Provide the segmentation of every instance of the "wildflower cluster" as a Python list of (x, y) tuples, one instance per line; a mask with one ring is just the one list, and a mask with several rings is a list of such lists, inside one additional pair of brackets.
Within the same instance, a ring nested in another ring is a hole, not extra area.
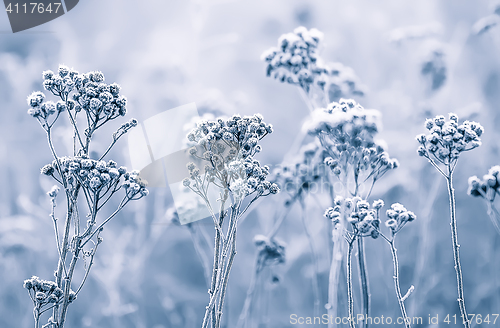
[(104, 74), (99, 71), (95, 71), (82, 74), (61, 64), (58, 70), (57, 74), (49, 70), (42, 72), (44, 80), (43, 85), (46, 90), (51, 92), (54, 96), (59, 96), (66, 100), (71, 91), (75, 90), (78, 92), (73, 95), (73, 100), (68, 100), (69, 109), (79, 112), (83, 109), (87, 113), (92, 114), (93, 120), (109, 120), (126, 114), (126, 98), (119, 95), (121, 87), (115, 83), (109, 85), (104, 83), (105, 79)]
[(310, 119), (305, 123), (303, 128), (309, 133), (318, 137), (329, 156), (324, 161), (337, 177), (342, 173), (346, 173), (350, 165), (361, 172), (366, 172), (367, 176), (376, 180), (389, 170), (398, 167), (398, 160), (390, 158), (381, 143), (377, 143), (374, 139), (379, 130), (379, 112), (375, 110), (367, 110), (353, 100), (340, 99), (340, 101), (331, 103), (327, 108), (316, 109), (312, 114)]
[[(75, 131), (75, 149), (78, 144), (80, 150), (79, 154), (88, 154), (88, 146), (95, 131), (106, 123), (120, 116), (124, 116), (127, 111), (126, 107), (127, 101), (126, 97), (120, 95), (120, 87), (117, 83), (108, 84), (104, 83), (105, 78), (102, 72), (94, 71), (82, 74), (61, 64), (56, 74), (49, 70), (43, 72), (43, 85), (45, 89), (61, 99), (55, 103), (51, 101), (45, 101), (45, 94), (38, 91), (31, 94), (27, 100), (30, 107), (27, 113), (38, 119), (43, 128), (47, 131), (52, 127), (62, 112), (67, 111), (70, 121)], [(124, 124), (113, 134), (113, 143), (131, 128), (137, 125), (137, 121), (134, 119)], [(86, 113), (84, 121), (87, 125), (83, 135), (79, 130), (77, 123), (77, 117), (80, 112)], [(54, 114), (53, 119), (49, 121), (49, 117)]]
[(334, 207), (330, 207), (325, 211), (324, 216), (332, 221), (335, 225), (339, 224), (343, 207), (347, 220), (352, 226), (354, 236), (359, 236), (364, 237), (369, 236), (375, 239), (379, 237), (380, 215), (379, 210), (385, 203), (381, 200), (374, 201), (372, 205), (358, 197), (344, 199), (338, 195), (334, 201)]
[(263, 53), (261, 58), (267, 63), (266, 74), (280, 81), (299, 86), (308, 93), (314, 84), (322, 90), (329, 90), (332, 95), (336, 99), (350, 92), (353, 94), (363, 95), (363, 92), (356, 83), (357, 78), (352, 70), (339, 63), (324, 64), (318, 54), (319, 49), (323, 38), (323, 33), (314, 28), (308, 30), (302, 26), (297, 28), (291, 33), (284, 34), (278, 40), (278, 46), (269, 49)]
[(261, 166), (259, 161), (252, 157), (262, 149), (258, 142), (267, 135), (272, 133), (272, 125), (264, 123), (262, 115), (257, 115), (242, 117), (237, 114), (226, 120), (220, 119), (213, 121), (200, 121), (196, 128), (188, 134), (188, 139), (192, 142), (196, 142), (196, 146), (189, 149), (190, 155), (197, 159), (202, 163), (206, 163), (202, 172), (195, 163), (188, 163), (189, 177), (183, 180), (183, 185), (199, 191), (205, 189), (209, 182), (220, 188), (229, 189), (236, 200), (242, 200), (245, 196), (255, 193), (257, 197), (276, 193), (280, 190), (277, 185), (266, 180), (270, 170), (267, 165)]
[[(57, 286), (55, 282), (51, 281), (41, 280), (38, 276), (34, 276), (24, 281), (23, 287), (27, 289), (33, 301), (38, 308), (40, 308), (45, 305), (53, 303), (58, 303), (62, 301), (63, 295), (63, 290)], [(76, 295), (72, 290), (69, 296), (69, 302), (76, 300)]]
[(488, 174), (484, 175), (482, 179), (480, 179), (476, 176), (470, 177), (468, 181), (469, 185), (468, 194), (472, 196), (482, 197), (491, 202), (494, 200), (497, 193), (500, 193), (500, 165), (495, 165), (489, 169)]
[[(210, 300), (203, 319), (203, 328), (211, 321), (214, 328), (220, 327), (222, 311), (226, 293), (226, 287), (230, 271), (236, 251), (236, 233), (238, 221), (257, 198), (278, 193), (279, 189), (278, 185), (267, 180), (269, 169), (268, 165), (261, 166), (259, 161), (253, 158), (262, 149), (258, 142), (273, 131), (271, 125), (264, 122), (260, 114), (255, 115), (242, 117), (236, 114), (227, 119), (221, 118), (214, 120), (202, 120), (187, 136), (188, 140), (195, 145), (189, 149), (189, 153), (197, 164), (191, 162), (186, 165), (190, 175), (183, 180), (183, 185), (188, 188), (203, 199), (213, 219), (216, 230), (215, 239), (214, 263), (211, 282), (211, 286), (209, 290)], [(219, 192), (220, 210), (217, 217), (209, 196), (209, 188), (211, 184), (217, 187)], [(248, 195), (254, 195), (251, 201), (243, 208), (242, 202)], [(229, 220), (227, 232), (223, 231), (225, 219)], [(226, 202), (230, 205), (231, 209), (226, 211)]]
[(394, 203), (386, 212), (388, 219), (385, 223), (386, 226), (389, 227), (393, 236), (403, 228), (406, 224), (406, 223), (414, 221), (416, 219), (416, 215), (412, 212), (407, 210), (402, 204), (398, 203)]
[(495, 165), (489, 169), (488, 174), (484, 175), (482, 179), (480, 179), (476, 176), (470, 177), (468, 181), (469, 185), (468, 194), (475, 197), (479, 197), (483, 198), (486, 202), (488, 209), (487, 213), (496, 229), (499, 234), (500, 232), (500, 213), (496, 205), (494, 204), (495, 200), (496, 194), (500, 193), (500, 165)]
[(44, 102), (45, 98), (45, 94), (41, 92), (37, 91), (32, 93), (27, 99), (28, 105), (30, 105), (30, 109), (28, 110), (28, 114), (36, 118), (46, 121), (48, 117), (56, 113), (60, 114), (62, 112), (66, 110), (66, 104), (62, 101), (58, 101), (56, 104), (52, 101), (48, 101)]
[(148, 194), (146, 187), (146, 182), (140, 179), (137, 171), (127, 172), (127, 168), (123, 166), (117, 168), (117, 163), (111, 160), (107, 162), (102, 160), (98, 161), (85, 156), (81, 157), (62, 157), (55, 160), (50, 164), (45, 165), (41, 170), (42, 174), (48, 175), (61, 182), (54, 174), (54, 168), (59, 167), (57, 171), (62, 173), (64, 182), (65, 180), (68, 187), (73, 190), (80, 186), (84, 188), (89, 195), (98, 195), (102, 197), (110, 191), (113, 193), (122, 188), (126, 189), (126, 194), (129, 199), (137, 199)]
[[(36, 118), (45, 131), (53, 161), (41, 168), (41, 173), (51, 177), (59, 183), (64, 189), (67, 202), (67, 210), (62, 228), (56, 215), (56, 198), (60, 190), (60, 186), (55, 186), (47, 193), (51, 200), (52, 208), (50, 216), (53, 222), (57, 249), (59, 259), (55, 273), (55, 282), (41, 282), (35, 277), (24, 282), (35, 302), (34, 314), (35, 326), (39, 328), (42, 305), (51, 303), (52, 316), (44, 327), (52, 326), (60, 328), (64, 327), (69, 304), (76, 300), (76, 295), (84, 285), (92, 266), (97, 247), (103, 240), (100, 235), (105, 225), (121, 211), (129, 201), (139, 199), (147, 195), (146, 182), (140, 179), (137, 172), (127, 172), (126, 167), (118, 167), (116, 162), (103, 160), (119, 138), (139, 123), (134, 119), (122, 124), (113, 135), (113, 141), (99, 159), (89, 158), (89, 148), (95, 131), (109, 121), (126, 114), (126, 98), (119, 95), (120, 87), (115, 83), (109, 85), (104, 83), (104, 75), (97, 71), (82, 74), (61, 64), (56, 74), (51, 71), (43, 71), (43, 85), (45, 89), (60, 99), (57, 103), (45, 100), (45, 95), (41, 92), (34, 92), (26, 99), (31, 108), (27, 113)], [(71, 155), (61, 157), (57, 154), (53, 143), (52, 128), (63, 112), (67, 114), (73, 130), (73, 151)], [(123, 188), (125, 194), (114, 212), (101, 220), (98, 214), (111, 197)], [(85, 259), (85, 264), (83, 278), (76, 293), (71, 290), (73, 276), (76, 271), (76, 264), (79, 259)], [(88, 205), (87, 221), (81, 220), (79, 207), (81, 203)], [(83, 124), (78, 124), (79, 113), (84, 113), (85, 132), (79, 132)], [(83, 198), (84, 202), (80, 202), (79, 198)]]
[(429, 130), (429, 134), (422, 134), (415, 137), (420, 144), (418, 150), (418, 154), (426, 158), (433, 163), (436, 161), (445, 165), (452, 165), (456, 163), (460, 153), (471, 150), (480, 146), (482, 142), (480, 138), (484, 131), (483, 127), (479, 123), (471, 121), (465, 121), (459, 125), (458, 120), (458, 116), (451, 112), (447, 121), (444, 116), (439, 115), (432, 119), (427, 119), (424, 126)]
[(261, 56), (268, 64), (266, 71), (267, 76), (272, 76), (279, 81), (301, 86), (307, 92), (317, 76), (320, 75), (323, 69), (318, 66), (318, 50), (320, 43), (323, 38), (323, 33), (316, 29), (307, 30), (305, 27), (297, 27), (293, 33), (288, 33), (281, 36), (278, 41), (278, 47), (269, 49)]
[(329, 186), (328, 174), (329, 170), (327, 170), (324, 161), (327, 155), (317, 139), (301, 147), (298, 155), (294, 157), (291, 161), (274, 170), (273, 175), (273, 180), (284, 190), (292, 195), (301, 194), (304, 192), (315, 192), (318, 188), (323, 187), (324, 182)]

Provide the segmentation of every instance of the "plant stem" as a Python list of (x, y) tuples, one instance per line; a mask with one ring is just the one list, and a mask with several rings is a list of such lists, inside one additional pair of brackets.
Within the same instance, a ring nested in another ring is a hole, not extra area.
[(219, 304), (219, 309), (217, 317), (216, 327), (214, 328), (220, 328), (223, 307), (226, 293), (229, 275), (234, 261), (234, 258), (237, 252), (236, 251), (236, 226), (237, 222), (234, 222), (235, 226), (235, 229), (233, 234), (231, 235), (232, 241), (231, 251), (228, 264), (227, 263), (226, 268), (224, 274), (224, 278), (222, 282), (221, 290), (221, 294)]
[(313, 269), (312, 282), (312, 288), (314, 300), (314, 317), (319, 316), (320, 296), (319, 286), (318, 279), (319, 272), (318, 265), (318, 256), (315, 249), (313, 239), (311, 235), (308, 230), (306, 219), (306, 205), (303, 198), (300, 198), (300, 202), (302, 211), (302, 215), (301, 217), (305, 233), (308, 240), (311, 252), (312, 258)]
[(470, 324), (468, 318), (465, 305), (463, 283), (462, 274), (459, 251), (458, 237), (456, 217), (456, 208), (454, 190), (453, 186), (452, 177), (453, 172), (449, 164), (448, 169), (447, 183), (449, 196), (450, 208), (451, 223), (450, 224), (451, 228), (452, 240), (454, 259), (455, 269), (457, 278), (458, 300), (460, 311), (462, 316), (463, 322), (465, 328), (470, 328)]
[(236, 327), (239, 328), (243, 328), (247, 327), (247, 323), (248, 321), (256, 284), (260, 274), (263, 268), (263, 264), (260, 256), (260, 252), (258, 252), (255, 263), (255, 266), (247, 293), (243, 308), (238, 320)]
[[(333, 318), (337, 317), (338, 305), (339, 284), (342, 262), (342, 247), (343, 243), (342, 236), (342, 229), (333, 227), (332, 236), (333, 243), (331, 264), (329, 276), (328, 295), (328, 314), (329, 318)], [(337, 325), (329, 319), (329, 328), (332, 328)]]
[(352, 288), (352, 254), (354, 243), (356, 237), (352, 235), (352, 239), (348, 241), (347, 262), (347, 283), (348, 305), (348, 318), (350, 328), (355, 328), (354, 317), (354, 308)]
[(73, 252), (73, 256), (71, 261), (69, 270), (68, 275), (65, 279), (64, 299), (59, 320), (58, 328), (63, 328), (64, 326), (67, 310), (69, 303), (69, 296), (71, 289), (71, 283), (75, 267), (79, 257), (81, 239), (77, 238), (75, 243), (75, 247)]
[(391, 249), (393, 260), (394, 277), (393, 275), (394, 282), (396, 294), (404, 322), (406, 328), (411, 328), (410, 322), (409, 322), (406, 311), (403, 298), (401, 294), (399, 278), (399, 267), (397, 255), (397, 250), (395, 246), (395, 240), (393, 239), (388, 242), (391, 248)]
[(35, 324), (35, 328), (39, 328), (39, 316), (40, 318), (39, 308), (40, 307), (36, 306), (33, 311), (34, 318)]
[(357, 238), (358, 250), (358, 261), (359, 271), (360, 285), (362, 297), (362, 311), (364, 318), (362, 327), (368, 328), (368, 323), (365, 321), (369, 316), (370, 297), (366, 267), (366, 262), (364, 250), (364, 245), (363, 238)]

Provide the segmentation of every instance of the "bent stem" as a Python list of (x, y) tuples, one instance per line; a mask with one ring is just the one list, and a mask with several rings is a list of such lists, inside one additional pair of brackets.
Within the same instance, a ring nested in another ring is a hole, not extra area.
[(408, 319), (404, 303), (404, 301), (409, 295), (412, 289), (411, 288), (404, 298), (401, 294), (399, 278), (399, 267), (397, 255), (397, 250), (395, 246), (395, 240), (393, 239), (391, 240), (387, 240), (391, 248), (391, 250), (393, 261), (394, 276), (393, 276), (396, 294), (401, 312), (404, 322), (406, 328), (411, 328), (410, 322)]
[(358, 264), (359, 270), (360, 286), (362, 297), (362, 312), (364, 316), (363, 327), (368, 328), (368, 322), (364, 321), (369, 317), (369, 312), (370, 298), (367, 273), (366, 266), (366, 261), (364, 249), (364, 245), (363, 238), (357, 238), (358, 252)]
[(452, 242), (455, 268), (457, 280), (458, 297), (457, 301), (458, 301), (461, 314), (463, 322), (465, 328), (470, 328), (470, 323), (467, 314), (465, 305), (463, 283), (462, 274), (459, 251), (458, 237), (456, 217), (456, 208), (454, 191), (452, 177), (453, 171), (450, 165), (448, 165), (448, 176), (446, 177), (449, 197), (451, 222), (450, 224), (451, 228)]

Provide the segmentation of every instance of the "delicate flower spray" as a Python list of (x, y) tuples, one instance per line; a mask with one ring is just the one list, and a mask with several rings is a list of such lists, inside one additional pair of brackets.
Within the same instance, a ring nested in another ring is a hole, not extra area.
[[(24, 286), (28, 291), (34, 306), (35, 328), (39, 328), (41, 315), (46, 312), (52, 310), (52, 314), (43, 327), (64, 328), (69, 303), (73, 303), (86, 281), (93, 263), (97, 249), (102, 240), (101, 233), (105, 225), (113, 218), (132, 200), (137, 200), (148, 194), (145, 184), (139, 177), (137, 172), (127, 172), (126, 168), (111, 160), (105, 162), (104, 158), (119, 139), (133, 127), (137, 125), (137, 121), (133, 119), (123, 124), (113, 133), (110, 145), (99, 158), (89, 158), (91, 142), (99, 128), (117, 118), (126, 114), (126, 98), (120, 95), (120, 87), (117, 83), (109, 84), (104, 83), (104, 75), (98, 71), (81, 74), (65, 66), (60, 66), (57, 73), (50, 71), (43, 71), (43, 87), (59, 99), (56, 103), (45, 100), (45, 95), (41, 92), (33, 92), (27, 99), (29, 107), (28, 113), (38, 121), (46, 133), (53, 161), (42, 168), (41, 173), (54, 179), (60, 186), (55, 186), (48, 192), (52, 205), (51, 217), (54, 225), (55, 238), (59, 258), (54, 281), (46, 281), (34, 276), (24, 282)], [(63, 157), (59, 155), (53, 142), (53, 129), (58, 119), (66, 115), (73, 129), (73, 154)], [(66, 197), (66, 215), (61, 229), (60, 223), (55, 213), (57, 194), (62, 191)], [(78, 259), (84, 260), (85, 266), (82, 280), (75, 290), (71, 289)], [(98, 215), (113, 196), (122, 195), (118, 205), (109, 216)], [(85, 222), (79, 215), (87, 210)]]
[[(391, 237), (388, 237), (380, 231), (380, 210), (384, 206), (384, 202), (380, 199), (373, 202), (371, 206), (368, 202), (358, 197), (344, 199), (337, 195), (334, 204), (335, 206), (327, 209), (324, 216), (332, 221), (335, 226), (340, 225), (341, 217), (346, 217), (348, 222), (351, 226), (352, 230), (346, 230), (344, 236), (348, 244), (347, 257), (348, 288), (349, 310), (350, 318), (353, 318), (354, 311), (351, 273), (351, 256), (356, 238), (371, 237), (375, 239), (381, 236), (387, 241), (390, 246), (393, 260), (394, 282), (396, 294), (404, 322), (406, 328), (410, 328), (411, 319), (408, 318), (404, 304), (404, 300), (410, 295), (414, 288), (412, 285), (404, 296), (401, 295), (399, 279), (399, 267), (395, 242), (396, 235), (407, 223), (416, 220), (416, 215), (412, 212), (408, 211), (404, 206), (398, 203), (393, 204), (386, 212), (388, 218), (384, 224), (390, 229)], [(354, 322), (352, 319), (349, 325), (354, 326)]]
[(487, 205), (488, 210), (487, 212), (490, 218), (498, 233), (500, 234), (500, 213), (494, 203), (496, 198), (497, 194), (500, 194), (500, 165), (496, 165), (491, 167), (487, 174), (483, 176), (483, 179), (479, 179), (476, 175), (469, 178), (469, 187), (468, 194), (475, 197), (479, 197), (483, 198)]
[[(209, 292), (210, 297), (204, 317), (202, 327), (220, 328), (222, 315), (229, 276), (236, 253), (236, 236), (238, 221), (257, 199), (280, 192), (278, 186), (268, 181), (269, 167), (266, 165), (262, 166), (254, 157), (263, 148), (257, 143), (272, 132), (272, 126), (264, 122), (260, 114), (242, 117), (237, 114), (228, 119), (219, 119), (211, 121), (200, 121), (197, 126), (187, 137), (189, 141), (197, 143), (189, 150), (190, 154), (199, 165), (188, 163), (189, 177), (183, 180), (183, 185), (202, 198), (208, 209), (215, 225), (215, 237), (213, 269)], [(214, 204), (209, 198), (209, 188), (215, 188), (219, 196), (218, 204)]]
[(266, 74), (282, 82), (299, 86), (303, 96), (311, 111), (318, 107), (324, 106), (330, 102), (348, 94), (357, 95), (363, 95), (364, 91), (352, 69), (339, 63), (325, 63), (319, 55), (324, 34), (315, 28), (308, 30), (302, 26), (297, 28), (291, 33), (284, 34), (279, 38), (277, 47), (270, 48), (262, 54), (262, 59), (267, 63)]
[[(379, 130), (379, 112), (375, 110), (367, 110), (353, 100), (340, 99), (340, 101), (331, 103), (327, 108), (316, 109), (303, 127), (310, 134), (316, 136), (329, 156), (325, 159), (325, 163), (342, 183), (344, 199), (349, 196), (367, 199), (371, 194), (374, 184), (388, 171), (398, 166), (397, 160), (391, 159), (385, 150), (384, 144), (374, 139)], [(339, 277), (343, 253), (343, 245), (340, 241), (347, 228), (354, 228), (350, 233), (351, 237), (347, 239), (349, 249), (357, 242), (358, 252), (358, 261), (362, 301), (362, 311), (364, 318), (369, 317), (370, 297), (364, 252), (363, 235), (357, 233), (355, 227), (346, 225), (343, 214), (339, 223), (333, 225), (333, 251), (329, 282), (329, 302), (327, 306), (330, 315), (336, 316)], [(351, 285), (351, 253), (348, 248), (347, 261), (347, 271), (348, 286)], [(353, 318), (352, 293), (348, 295), (349, 311), (349, 317)], [(367, 190), (365, 184), (370, 186)], [(354, 321), (350, 323), (354, 327)]]
[[(323, 33), (314, 28), (309, 30), (302, 26), (289, 33), (283, 34), (278, 40), (277, 47), (269, 48), (261, 57), (266, 63), (266, 75), (281, 82), (297, 86), (300, 93), (310, 112), (319, 107), (326, 107), (330, 101), (336, 101), (343, 97), (354, 96), (363, 96), (364, 88), (359, 82), (357, 77), (352, 69), (337, 62), (325, 63), (319, 54), (322, 47)], [(314, 186), (319, 186), (329, 185), (327, 192), (333, 202), (333, 189), (323, 162), (325, 158), (325, 151), (316, 139), (303, 145), (308, 135), (306, 130), (297, 135), (292, 147), (285, 157), (281, 168), (275, 171), (275, 181), (286, 190), (287, 198), (284, 202), (284, 209), (276, 212), (276, 220), (271, 232), (267, 236), (271, 241), (277, 233), (283, 221), (295, 203), (299, 202), (303, 213), (302, 220), (312, 253), (314, 268), (313, 281), (314, 313), (319, 316), (320, 293), (317, 279), (318, 273), (317, 255), (313, 245), (313, 238), (307, 229), (305, 212), (306, 208), (306, 197)], [(313, 191), (323, 193), (325, 190)]]
[(458, 293), (458, 301), (463, 323), (466, 328), (470, 327), (465, 305), (461, 266), (460, 260), (457, 225), (455, 197), (453, 185), (453, 174), (457, 164), (459, 156), (463, 152), (478, 148), (481, 144), (480, 137), (484, 131), (483, 127), (477, 122), (465, 121), (460, 125), (457, 114), (450, 113), (447, 121), (444, 116), (437, 116), (433, 119), (426, 119), (425, 126), (430, 133), (418, 135), (416, 139), (420, 144), (418, 150), (418, 154), (428, 159), (431, 165), (446, 179), (448, 190), (450, 207), (451, 227), (451, 234)]

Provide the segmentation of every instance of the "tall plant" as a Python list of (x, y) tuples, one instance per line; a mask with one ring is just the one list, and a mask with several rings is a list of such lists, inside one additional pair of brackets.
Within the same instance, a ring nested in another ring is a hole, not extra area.
[(461, 265), (459, 249), (455, 195), (453, 184), (453, 175), (461, 153), (474, 149), (480, 146), (481, 142), (480, 138), (484, 131), (483, 127), (479, 123), (470, 121), (464, 121), (461, 125), (456, 114), (450, 112), (448, 121), (444, 116), (439, 115), (432, 119), (426, 119), (425, 126), (430, 134), (422, 134), (417, 136), (417, 140), (420, 144), (418, 151), (419, 155), (426, 158), (429, 162), (446, 180), (448, 192), (450, 209), (450, 217), (451, 237), (455, 270), (456, 274), (458, 295), (457, 299), (465, 328), (469, 328), (470, 324), (466, 309)]
[[(52, 208), (50, 216), (53, 222), (58, 261), (54, 280), (43, 280), (35, 276), (25, 281), (24, 285), (33, 301), (34, 327), (40, 328), (42, 314), (51, 310), (52, 315), (42, 327), (64, 328), (69, 304), (73, 303), (87, 280), (98, 247), (102, 241), (101, 233), (105, 225), (112, 219), (131, 201), (140, 199), (148, 194), (145, 182), (140, 179), (137, 172), (127, 172), (126, 168), (111, 160), (103, 160), (121, 136), (137, 125), (137, 121), (133, 119), (121, 125), (113, 134), (109, 147), (99, 156), (91, 158), (91, 141), (102, 126), (126, 114), (126, 98), (120, 95), (120, 87), (117, 83), (105, 84), (103, 72), (95, 71), (82, 74), (61, 64), (57, 73), (50, 71), (43, 71), (43, 87), (50, 93), (59, 99), (56, 103), (46, 100), (43, 92), (34, 92), (28, 98), (29, 114), (38, 121), (45, 132), (53, 161), (42, 168), (41, 173), (52, 178), (57, 183), (48, 194), (51, 200)], [(62, 157), (54, 142), (53, 133), (55, 124), (65, 115), (72, 126), (72, 153)], [(66, 214), (61, 225), (56, 214), (56, 199), (62, 188), (66, 202)], [(73, 279), (79, 259), (84, 261), (83, 281), (75, 285)], [(104, 214), (104, 207), (115, 208), (110, 214)], [(119, 199), (118, 205), (114, 202), (110, 202), (112, 198)], [(86, 212), (84, 218), (79, 215)]]
[[(189, 177), (183, 180), (183, 185), (202, 198), (214, 222), (215, 230), (214, 257), (212, 274), (209, 292), (210, 297), (203, 320), (202, 327), (220, 328), (222, 315), (229, 277), (236, 252), (236, 237), (238, 221), (257, 199), (280, 192), (278, 186), (266, 180), (270, 168), (266, 165), (262, 166), (254, 157), (263, 148), (257, 143), (272, 132), (272, 126), (264, 122), (260, 114), (255, 115), (242, 117), (237, 114), (228, 119), (219, 119), (212, 121), (200, 121), (195, 129), (187, 135), (189, 141), (196, 143), (189, 152), (198, 165), (192, 162), (186, 165), (189, 172)], [(209, 198), (209, 188), (214, 188), (219, 196), (219, 204), (213, 203)]]

